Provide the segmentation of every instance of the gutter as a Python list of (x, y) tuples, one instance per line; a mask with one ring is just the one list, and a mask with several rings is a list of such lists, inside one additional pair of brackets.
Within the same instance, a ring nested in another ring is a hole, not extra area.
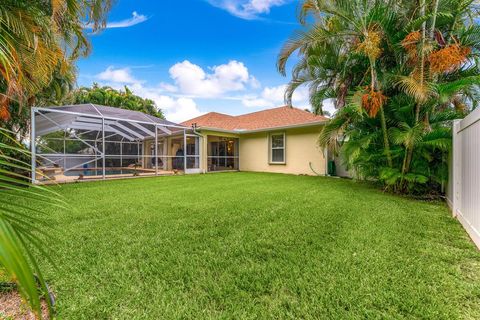
[(209, 130), (213, 131), (220, 132), (235, 134), (244, 134), (271, 131), (288, 129), (308, 127), (320, 125), (327, 123), (330, 120), (321, 120), (321, 121), (292, 125), (286, 126), (272, 127), (259, 129), (247, 130), (238, 129), (230, 130), (212, 127), (197, 127), (198, 130)]

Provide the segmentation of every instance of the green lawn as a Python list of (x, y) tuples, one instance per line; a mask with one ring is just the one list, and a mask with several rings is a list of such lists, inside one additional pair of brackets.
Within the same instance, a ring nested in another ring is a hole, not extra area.
[(53, 209), (51, 216), (58, 240), (53, 246), (56, 269), (42, 262), (48, 280), (57, 294), (58, 316), (62, 319), (95, 319), (256, 318), (333, 318), (346, 319), (381, 318), (480, 319), (480, 254), (443, 203), (422, 202), (385, 194), (361, 183), (331, 178), (252, 173), (225, 173), (219, 174), (161, 177), (72, 184), (56, 187), (73, 206), (71, 213)]

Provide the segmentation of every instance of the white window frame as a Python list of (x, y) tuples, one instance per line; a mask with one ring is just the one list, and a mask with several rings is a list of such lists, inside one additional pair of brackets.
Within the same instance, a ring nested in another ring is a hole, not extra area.
[[(268, 142), (269, 152), (269, 164), (278, 164), (283, 165), (281, 164), (286, 164), (286, 133), (284, 132), (273, 132), (268, 135), (269, 144)], [(272, 138), (273, 136), (277, 136), (282, 134), (283, 138), (283, 147), (279, 147), (273, 148), (272, 142)], [(283, 161), (273, 161), (273, 151), (275, 149), (277, 150), (282, 149), (283, 151)]]

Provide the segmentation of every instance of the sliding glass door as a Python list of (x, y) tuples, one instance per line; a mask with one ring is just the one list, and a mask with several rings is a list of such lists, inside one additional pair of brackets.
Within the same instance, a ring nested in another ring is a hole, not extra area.
[(211, 172), (214, 171), (221, 171), (238, 170), (239, 165), (238, 148), (238, 138), (233, 138), (217, 136), (208, 136), (208, 144), (207, 153), (208, 163), (207, 170)]

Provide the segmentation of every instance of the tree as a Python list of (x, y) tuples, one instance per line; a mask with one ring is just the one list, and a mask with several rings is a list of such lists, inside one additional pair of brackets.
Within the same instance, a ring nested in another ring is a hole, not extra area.
[(34, 103), (38, 94), (54, 85), (57, 76), (67, 74), (74, 68), (73, 64), (78, 57), (87, 55), (90, 50), (90, 45), (83, 30), (85, 24), (89, 24), (95, 32), (99, 30), (105, 25), (106, 14), (111, 6), (111, 0), (43, 0), (37, 1), (5, 0), (0, 7), (0, 120), (6, 121), (10, 118), (12, 105), (18, 105), (19, 110)]
[[(51, 239), (49, 224), (45, 218), (45, 211), (36, 211), (35, 206), (66, 208), (66, 204), (61, 196), (55, 192), (42, 186), (31, 186), (30, 182), (25, 179), (24, 173), (30, 171), (30, 164), (24, 160), (30, 158), (30, 152), (21, 144), (13, 139), (6, 129), (0, 128), (0, 136), (3, 136), (3, 141), (10, 140), (10, 144), (0, 141), (0, 194), (2, 201), (0, 208), (0, 266), (18, 285), (19, 292), (28, 303), (37, 316), (41, 318), (41, 297), (48, 295), (48, 288), (33, 252), (33, 248), (48, 259), (49, 255), (45, 252), (46, 242)], [(48, 297), (45, 301), (52, 315), (52, 306)]]
[(120, 90), (116, 90), (110, 87), (106, 86), (101, 87), (97, 84), (93, 84), (92, 88), (82, 87), (77, 90), (73, 91), (66, 101), (73, 104), (90, 103), (114, 107), (143, 112), (150, 115), (164, 119), (164, 116), (162, 112), (155, 104), (153, 100), (143, 98), (133, 94), (131, 90), (126, 86), (124, 87), (124, 91)]
[[(63, 206), (64, 202), (52, 190), (38, 186), (31, 186), (28, 176), (30, 169), (30, 154), (17, 139), (23, 141), (24, 135), (28, 130), (29, 107), (35, 104), (50, 104), (60, 100), (72, 88), (75, 81), (75, 62), (78, 57), (87, 55), (91, 47), (82, 29), (88, 23), (95, 32), (105, 27), (106, 15), (111, 6), (111, 0), (41, 0), (35, 1), (3, 0), (0, 9), (0, 198), (0, 265), (17, 284), (19, 292), (37, 315), (41, 317), (40, 299), (47, 287), (37, 263), (32, 249), (36, 248), (40, 254), (46, 256), (46, 244), (42, 239), (49, 238), (48, 226), (42, 218), (36, 217), (43, 212), (33, 209), (33, 203), (41, 202), (46, 205)], [(51, 306), (47, 298), (50, 311)]]
[[(475, 22), (478, 12), (473, 0), (422, 0), (418, 2), (403, 0), (396, 1), (386, 0), (367, 1), (359, 0), (306, 0), (301, 3), (299, 17), (304, 29), (296, 33), (287, 41), (279, 55), (278, 66), (280, 72), (286, 75), (286, 63), (296, 51), (301, 57), (292, 69), (292, 78), (286, 92), (286, 99), (288, 103), (295, 89), (302, 85), (309, 85), (310, 96), (314, 110), (325, 98), (334, 98), (337, 111), (330, 123), (325, 126), (319, 140), (321, 145), (343, 154), (347, 164), (359, 177), (381, 181), (387, 189), (402, 192), (442, 191), (447, 175), (447, 156), (451, 143), (451, 120), (463, 116), (476, 106), (479, 91), (480, 75), (477, 60), (480, 47), (480, 28)], [(338, 135), (347, 137), (339, 142)]]

